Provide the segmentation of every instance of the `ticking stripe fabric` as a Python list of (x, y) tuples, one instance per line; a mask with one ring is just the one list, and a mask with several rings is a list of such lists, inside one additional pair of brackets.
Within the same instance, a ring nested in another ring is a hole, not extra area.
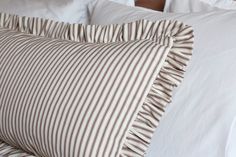
[(142, 107), (126, 139), (127, 141), (122, 150), (125, 157), (126, 156), (143, 156), (149, 145), (151, 140), (151, 138), (163, 115), (166, 107), (171, 101), (172, 93), (173, 89), (179, 85), (183, 79), (185, 69), (192, 55), (193, 43), (194, 36), (192, 27), (186, 25), (178, 21), (172, 21), (166, 20), (153, 22), (145, 20), (142, 20), (120, 25), (115, 24), (106, 26), (94, 25), (90, 25), (72, 24), (57, 22), (49, 20), (37, 18), (21, 17), (4, 13), (0, 13), (0, 26), (14, 30), (30, 34), (52, 38), (56, 38), (69, 40), (77, 42), (104, 43), (118, 42), (137, 40), (144, 40), (146, 39), (151, 40), (159, 44), (168, 46), (172, 45), (164, 64), (153, 85), (153, 87), (149, 93), (152, 98), (147, 97), (145, 102)]
[(34, 155), (30, 154), (27, 153), (20, 149), (14, 148), (16, 147), (11, 146), (0, 140), (0, 157), (34, 157)]
[[(133, 126), (137, 125), (141, 130), (140, 126), (136, 120), (142, 109), (143, 104), (148, 103), (147, 100), (156, 98), (149, 92), (155, 89), (154, 82), (169, 53), (170, 47), (166, 47), (149, 40), (136, 40), (128, 42), (117, 42), (104, 44), (88, 43), (81, 43), (33, 36), (6, 29), (0, 28), (0, 35), (0, 139), (10, 145), (38, 156), (53, 157), (89, 157), (94, 156), (111, 157), (126, 156), (126, 147), (133, 143), (128, 138), (132, 138)], [(167, 38), (169, 45), (173, 43), (171, 38)], [(146, 132), (150, 132), (147, 128)]]

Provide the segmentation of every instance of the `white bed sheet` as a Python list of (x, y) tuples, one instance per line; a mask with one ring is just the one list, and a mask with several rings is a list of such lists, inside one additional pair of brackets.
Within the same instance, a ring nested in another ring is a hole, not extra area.
[(195, 39), (194, 54), (183, 83), (174, 95), (173, 102), (168, 108), (166, 113), (157, 129), (152, 141), (151, 146), (146, 157), (235, 157), (236, 143), (236, 129), (234, 120), (236, 115), (236, 28), (236, 12), (228, 12), (224, 11), (203, 13), (183, 14), (170, 14), (151, 11), (144, 9), (128, 7), (109, 2), (101, 4), (97, 4), (90, 22), (98, 24), (123, 23), (145, 18), (150, 20), (173, 19), (177, 19), (193, 26), (195, 31)]

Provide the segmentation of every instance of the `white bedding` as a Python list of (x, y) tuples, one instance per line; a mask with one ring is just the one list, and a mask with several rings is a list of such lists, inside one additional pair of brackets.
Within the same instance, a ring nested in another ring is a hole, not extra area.
[[(20, 15), (22, 16), (37, 17), (45, 18), (54, 20), (59, 21), (73, 23), (88, 23), (89, 19), (88, 14), (88, 5), (91, 3), (95, 3), (97, 0), (0, 0), (0, 12), (2, 12)], [(135, 1), (131, 0), (112, 0), (114, 1), (118, 3), (133, 6)], [(106, 0), (98, 0), (100, 1), (108, 1)]]
[(123, 23), (145, 18), (151, 20), (171, 19), (183, 21), (188, 24), (194, 26), (195, 37), (194, 55), (191, 62), (183, 83), (174, 96), (173, 101), (160, 124), (152, 141), (151, 146), (146, 157), (235, 157), (236, 143), (236, 128), (234, 120), (236, 117), (236, 52), (236, 28), (236, 12), (224, 11), (203, 13), (181, 14), (162, 13), (153, 11), (148, 11), (144, 9), (128, 7), (110, 2), (102, 3), (98, 4), (93, 12), (91, 22), (96, 24)]
[(235, 148), (236, 144), (236, 119), (235, 117), (233, 124), (228, 138), (228, 142), (226, 148), (226, 155), (224, 156), (229, 157), (235, 157), (236, 155), (236, 146)]
[(2, 0), (0, 2), (0, 12), (4, 12), (23, 16), (38, 17), (46, 18), (58, 21), (71, 22), (81, 22), (86, 23), (87, 21), (87, 12), (86, 5), (83, 3), (82, 5), (80, 0), (76, 2), (77, 1), (69, 0), (58, 0), (60, 1), (52, 0)]
[(195, 12), (206, 11), (217, 10), (219, 9), (215, 6), (211, 6), (208, 2), (207, 4), (204, 0), (166, 0), (164, 11), (165, 12), (175, 12), (184, 13)]
[(205, 3), (206, 4), (211, 5), (209, 6), (214, 7), (222, 9), (235, 10), (236, 8), (236, 1), (234, 0), (199, 0)]
[(166, 12), (182, 12), (180, 13), (194, 12), (209, 11), (222, 9), (235, 10), (236, 8), (236, 1), (234, 0), (166, 0), (166, 2), (164, 10)]

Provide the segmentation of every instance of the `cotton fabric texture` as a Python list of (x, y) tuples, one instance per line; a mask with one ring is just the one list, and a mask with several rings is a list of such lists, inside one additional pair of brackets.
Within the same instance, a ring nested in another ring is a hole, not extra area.
[(127, 137), (138, 114), (166, 58), (169, 48), (157, 44), (149, 40), (145, 40), (104, 44), (77, 43), (60, 40), (55, 40), (44, 38), (33, 37), (32, 35), (20, 34), (17, 32), (2, 29), (0, 30), (1, 46), (1, 111), (1, 119), (0, 136), (2, 140), (16, 147), (39, 156), (57, 157), (72, 156), (118, 156), (127, 154), (125, 147)]
[(192, 54), (193, 38), (193, 31), (191, 27), (187, 26), (180, 22), (174, 21), (166, 21), (152, 22), (143, 20), (121, 25), (110, 25), (106, 26), (73, 24), (63, 23), (36, 18), (21, 17), (2, 13), (0, 17), (1, 26), (7, 28), (30, 34), (52, 38), (64, 39), (78, 42), (102, 43), (123, 42), (127, 42), (139, 40), (150, 40), (153, 42), (169, 47), (170, 51), (167, 55), (167, 57), (164, 61), (163, 65), (158, 73), (145, 101), (141, 106), (136, 118), (131, 127), (126, 137), (122, 152), (126, 156), (143, 156), (151, 140), (151, 138), (155, 129), (158, 125), (161, 118), (165, 110), (166, 105), (171, 101), (171, 94), (173, 89), (182, 82), (184, 70)]

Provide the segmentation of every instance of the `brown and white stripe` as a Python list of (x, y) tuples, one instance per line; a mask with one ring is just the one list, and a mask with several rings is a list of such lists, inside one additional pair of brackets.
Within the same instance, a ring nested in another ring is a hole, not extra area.
[(20, 149), (14, 148), (16, 147), (11, 146), (0, 140), (0, 157), (34, 157), (34, 155), (29, 154)]
[[(127, 42), (116, 42), (104, 44), (88, 43), (81, 43), (33, 36), (6, 29), (0, 29), (0, 125), (0, 139), (9, 144), (16, 147), (39, 156), (55, 157), (78, 156), (88, 157), (93, 156), (113, 157), (123, 156), (123, 145), (130, 145), (126, 138), (132, 131), (133, 124), (144, 103), (147, 96), (160, 70), (164, 63), (170, 48), (165, 46), (162, 46), (150, 40), (138, 40)], [(172, 39), (168, 37), (170, 45)]]
[[(151, 90), (135, 120), (135, 122), (126, 139), (126, 143), (122, 150), (123, 152), (123, 156), (143, 156), (151, 140), (151, 138), (156, 127), (157, 127), (166, 107), (171, 101), (172, 90), (181, 83), (183, 79), (184, 71), (192, 55), (193, 41), (193, 31), (191, 27), (185, 25), (181, 22), (175, 21), (169, 21), (167, 20), (154, 22), (143, 20), (121, 25), (110, 25), (106, 26), (73, 24), (63, 23), (37, 18), (22, 17), (1, 13), (0, 16), (0, 26), (35, 35), (69, 40), (80, 42), (103, 43), (108, 43), (120, 41), (142, 40), (147, 39), (154, 41), (159, 44), (168, 46), (173, 45), (163, 66), (155, 81)], [(173, 39), (173, 43), (170, 43), (169, 37)]]

